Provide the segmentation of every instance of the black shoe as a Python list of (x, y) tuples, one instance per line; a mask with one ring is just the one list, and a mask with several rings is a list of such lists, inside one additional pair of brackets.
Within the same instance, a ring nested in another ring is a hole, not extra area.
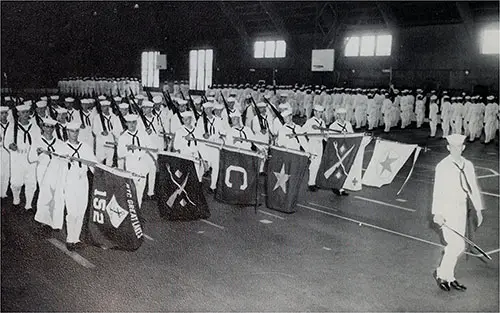
[(312, 192), (316, 192), (318, 189), (319, 188), (315, 185), (309, 185), (308, 188), (308, 190)]
[(211, 194), (215, 194), (215, 189), (213, 189), (209, 188), (208, 193)]
[(66, 247), (69, 251), (73, 251), (80, 250), (84, 248), (84, 244), (80, 242), (76, 242), (78, 243), (66, 243)]
[(436, 278), (437, 283), (441, 290), (442, 289), (444, 291), (448, 291), (452, 290), (450, 288), (449, 282), (441, 279), (440, 278)]
[(344, 196), (348, 196), (350, 194), (343, 190), (341, 192), (340, 190), (340, 195)]
[(450, 283), (451, 287), (452, 287), (457, 290), (464, 291), (467, 289), (466, 286), (460, 283), (456, 280), (454, 280), (454, 281)]
[(33, 216), (35, 215), (35, 211), (31, 208), (27, 209), (25, 209), (23, 213), (29, 216)]
[(336, 193), (336, 195), (340, 196), (341, 194), (340, 190), (333, 188), (332, 190), (335, 195)]

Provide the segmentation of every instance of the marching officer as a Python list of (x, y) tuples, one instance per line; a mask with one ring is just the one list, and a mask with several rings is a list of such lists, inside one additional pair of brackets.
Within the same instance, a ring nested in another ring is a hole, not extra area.
[(450, 130), (452, 118), (452, 106), (450, 102), (450, 96), (446, 95), (442, 97), (441, 108), (441, 127), (443, 132), (442, 136), (445, 137), (450, 133)]
[(437, 96), (433, 94), (430, 98), (429, 116), (430, 134), (429, 138), (434, 138), (436, 134), (438, 121), (438, 113), (439, 109), (436, 100), (437, 102)]
[(448, 143), (447, 148), (451, 153), (436, 165), (432, 207), (433, 221), (441, 227), (442, 233), (446, 244), (441, 262), (435, 273), (435, 277), (440, 288), (448, 292), (452, 288), (459, 290), (466, 290), (465, 286), (457, 281), (455, 277), (454, 272), (458, 257), (462, 254), (465, 249), (465, 244), (464, 240), (449, 228), (452, 228), (464, 236), (466, 230), (467, 210), (467, 199), (470, 199), (476, 211), (478, 227), (481, 225), (483, 219), (482, 210), (484, 209), (473, 164), (462, 156), (462, 152), (465, 148), (464, 142), (465, 136), (459, 134), (455, 134), (445, 137)]

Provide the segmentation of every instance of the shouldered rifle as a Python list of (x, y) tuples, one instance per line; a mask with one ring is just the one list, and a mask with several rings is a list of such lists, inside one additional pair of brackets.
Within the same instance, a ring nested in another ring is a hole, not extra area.
[(224, 105), (225, 106), (228, 117), (228, 122), (231, 127), (232, 127), (232, 120), (231, 120), (229, 107), (223, 94), (222, 91), (220, 93), (222, 97)]
[(277, 108), (272, 104), (271, 103), (266, 97), (264, 97), (264, 101), (268, 104), (273, 112), (279, 120), (282, 125), (284, 125), (285, 124), (283, 116), (281, 114)]
[(199, 119), (200, 115), (197, 110), (194, 104), (194, 102), (190, 94), (188, 93), (189, 98), (188, 102), (189, 101), (195, 117), (196, 122)]
[(135, 101), (135, 99), (131, 99), (132, 104), (133, 102), (134, 108), (137, 112), (137, 113), (140, 117), (147, 131), (149, 129), (147, 120), (142, 110)]
[(147, 93), (148, 100), (152, 102), (153, 101), (153, 97), (150, 91), (148, 90), (146, 90), (146, 95)]
[(258, 118), (260, 127), (261, 127), (261, 130), (267, 130), (266, 125), (264, 121), (264, 119), (254, 100), (253, 97), (250, 97), (251, 100), (253, 104), (253, 106), (256, 112), (256, 114)]
[(95, 99), (96, 103), (96, 110), (100, 118), (101, 123), (103, 131), (106, 132), (108, 132), (107, 128), (104, 121), (104, 117), (102, 112), (102, 108), (99, 100), (98, 101), (98, 98)]
[(122, 125), (123, 130), (124, 129), (127, 129), (127, 125), (125, 120), (120, 110), (118, 105), (115, 101), (113, 97), (111, 97), (110, 102), (111, 102), (111, 106), (114, 111), (116, 111), (116, 113), (115, 113), (118, 117)]

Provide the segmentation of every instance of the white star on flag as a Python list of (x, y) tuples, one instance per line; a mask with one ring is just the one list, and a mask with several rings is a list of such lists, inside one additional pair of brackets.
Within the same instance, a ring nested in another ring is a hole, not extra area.
[(279, 187), (281, 187), (284, 193), (286, 194), (286, 183), (291, 175), (286, 174), (285, 170), (285, 166), (283, 162), (283, 164), (280, 172), (273, 172), (277, 179), (277, 181), (273, 189), (273, 191), (277, 189)]

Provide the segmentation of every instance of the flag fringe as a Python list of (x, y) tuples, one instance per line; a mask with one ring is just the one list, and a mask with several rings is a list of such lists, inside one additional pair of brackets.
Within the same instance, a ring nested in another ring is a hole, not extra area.
[(417, 159), (419, 154), (422, 149), (421, 147), (417, 146), (414, 155), (413, 163), (409, 173), (406, 179), (397, 193), (397, 195), (399, 195), (405, 186), (407, 182), (408, 182), (411, 175), (414, 169), (416, 162)]

